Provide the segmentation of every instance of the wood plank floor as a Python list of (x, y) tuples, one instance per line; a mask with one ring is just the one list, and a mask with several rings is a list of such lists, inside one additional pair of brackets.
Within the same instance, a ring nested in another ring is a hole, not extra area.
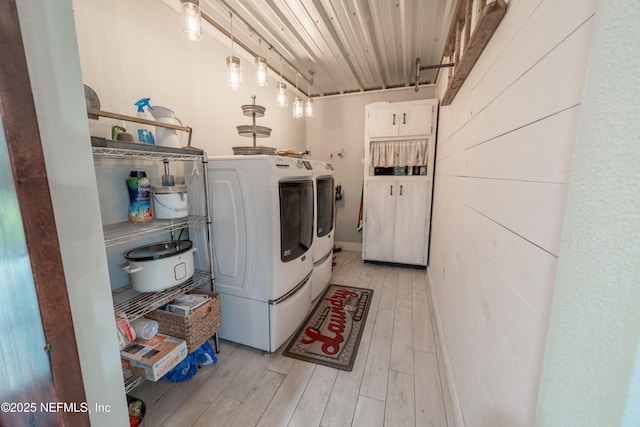
[(413, 426), (452, 427), (454, 423), (448, 398), (446, 379), (440, 363), (442, 355), (436, 354), (438, 347), (436, 331), (433, 324), (426, 271), (374, 265), (363, 263), (360, 252), (338, 251), (331, 283), (374, 288), (374, 295), (353, 371), (347, 372), (281, 356), (282, 349), (268, 356), (262, 351), (220, 339), (218, 363), (200, 369), (194, 378), (184, 383), (146, 381), (130, 393), (144, 401), (147, 406), (145, 426), (235, 426), (239, 427), (262, 426), (284, 427), (289, 426), (386, 426), (390, 427)]

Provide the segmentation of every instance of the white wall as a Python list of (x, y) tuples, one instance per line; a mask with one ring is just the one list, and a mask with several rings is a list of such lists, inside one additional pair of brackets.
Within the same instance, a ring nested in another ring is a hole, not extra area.
[(17, 1), (25, 48), (55, 217), (87, 402), (91, 409), (97, 404), (110, 407), (108, 412), (90, 412), (91, 426), (127, 426), (126, 405), (113, 309), (96, 188), (96, 180), (93, 166), (82, 86), (71, 4), (69, 0), (52, 2), (48, 1)]
[(197, 42), (190, 41), (182, 36), (181, 27), (182, 23), (180, 14), (161, 0), (128, 1), (124, 0), (74, 0), (74, 7), (83, 81), (97, 92), (102, 110), (135, 116), (134, 102), (143, 97), (151, 97), (151, 105), (161, 105), (172, 109), (185, 125), (193, 128), (192, 145), (203, 149), (210, 155), (232, 155), (231, 147), (253, 145), (252, 138), (238, 136), (235, 126), (251, 124), (251, 118), (242, 115), (241, 105), (250, 104), (252, 95), (256, 95), (256, 103), (266, 107), (265, 118), (257, 118), (257, 125), (272, 127), (271, 138), (257, 139), (257, 145), (285, 148), (293, 147), (303, 152), (305, 148), (305, 120), (292, 118), (293, 93), (289, 92), (289, 108), (280, 108), (275, 105), (276, 83), (272, 78), (266, 87), (255, 87), (253, 76), (253, 62), (242, 56), (237, 46), (234, 51), (241, 59), (243, 74), (243, 88), (236, 93), (227, 87), (225, 58), (231, 54), (230, 44), (223, 44), (218, 32), (203, 21), (203, 39)]
[[(596, 1), (512, 0), (499, 27), (450, 106), (441, 107), (436, 160), (431, 250), (429, 273), (440, 332), (449, 355), (451, 378), (459, 400), (459, 415), (467, 426), (511, 427), (532, 425), (534, 418), (569, 182), (576, 129), (580, 112)], [(441, 78), (437, 89), (440, 97), (446, 86), (446, 78)]]
[(600, 0), (598, 4), (584, 100), (576, 142), (574, 169), (569, 190), (567, 210), (563, 235), (536, 422), (537, 426), (640, 426), (640, 420), (640, 220), (640, 145), (638, 139), (640, 128), (638, 100), (640, 93), (637, 76), (640, 59), (637, 41), (640, 36), (640, 6), (636, 3), (614, 0)]
[[(356, 230), (364, 175), (363, 166), (365, 130), (365, 106), (371, 103), (385, 101), (394, 102), (421, 99), (431, 99), (435, 97), (435, 86), (424, 86), (416, 93), (413, 87), (382, 92), (355, 94), (323, 98), (314, 101), (315, 117), (307, 120), (307, 147), (311, 152), (311, 158), (332, 163), (335, 169), (336, 184), (342, 184), (344, 199), (336, 204), (336, 231), (335, 238), (339, 245), (343, 245), (347, 250), (359, 250), (362, 235)], [(338, 156), (344, 149), (344, 156)]]

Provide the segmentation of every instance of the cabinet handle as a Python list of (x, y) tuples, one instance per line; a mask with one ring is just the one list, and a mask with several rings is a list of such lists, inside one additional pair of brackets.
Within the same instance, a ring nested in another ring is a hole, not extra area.
[(394, 113), (393, 115), (392, 124), (395, 125), (396, 123), (396, 114)]
[(400, 185), (400, 193), (399, 193), (401, 197), (403, 193), (403, 191), (402, 193), (403, 189), (403, 185)]
[(403, 113), (403, 125), (406, 124), (406, 113)]
[(393, 195), (393, 185), (390, 185), (390, 195)]

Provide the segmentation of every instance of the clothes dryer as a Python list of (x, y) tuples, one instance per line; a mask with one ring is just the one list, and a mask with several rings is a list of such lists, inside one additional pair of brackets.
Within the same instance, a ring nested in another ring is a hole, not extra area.
[(312, 169), (309, 163), (295, 158), (266, 155), (248, 155), (244, 156), (209, 157), (207, 166), (212, 220), (212, 248), (216, 290), (221, 296), (222, 326), (219, 332), (221, 338), (271, 352), (275, 351), (296, 329), (308, 313), (311, 303), (311, 276), (313, 268), (313, 211), (314, 201)]
[(334, 169), (332, 164), (323, 161), (309, 160), (313, 171), (314, 193), (314, 216), (315, 232), (313, 244), (313, 269), (311, 281), (312, 285), (312, 300), (316, 299), (324, 290), (330, 281), (332, 269), (335, 220), (335, 190)]

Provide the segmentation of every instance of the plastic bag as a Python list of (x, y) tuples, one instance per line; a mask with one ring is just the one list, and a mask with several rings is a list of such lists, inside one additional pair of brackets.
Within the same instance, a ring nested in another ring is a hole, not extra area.
[(195, 352), (189, 354), (161, 379), (167, 379), (173, 382), (182, 382), (190, 380), (196, 374), (197, 364)]
[(217, 363), (217, 358), (215, 357), (214, 352), (211, 346), (207, 340), (199, 348), (194, 351), (196, 358), (197, 363), (199, 368), (200, 367)]
[(119, 347), (121, 351), (128, 346), (132, 342), (136, 339), (136, 333), (134, 329), (129, 322), (126, 313), (122, 312), (117, 312), (115, 318), (116, 320), (117, 332), (119, 343)]
[(210, 344), (206, 342), (193, 352), (189, 354), (161, 379), (167, 379), (173, 382), (182, 382), (187, 381), (194, 377), (198, 367), (200, 367), (216, 363), (217, 359)]
[(140, 426), (143, 420), (144, 416), (146, 412), (146, 406), (143, 401), (139, 399), (129, 395), (127, 395), (128, 411), (129, 419), (130, 423), (130, 427), (136, 427)]

